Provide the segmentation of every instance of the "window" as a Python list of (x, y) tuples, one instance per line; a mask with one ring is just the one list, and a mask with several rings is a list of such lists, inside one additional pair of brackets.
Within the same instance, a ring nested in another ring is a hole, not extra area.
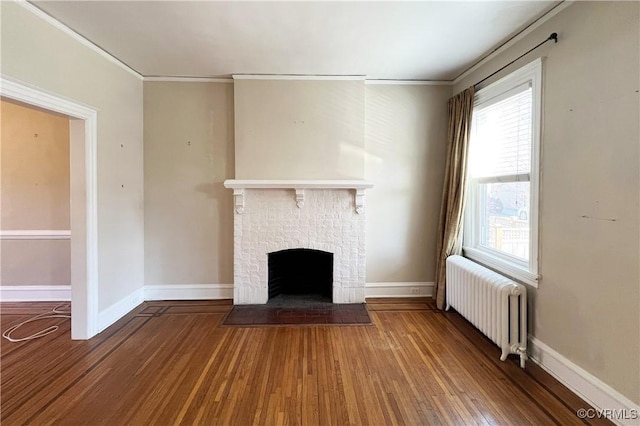
[(520, 281), (537, 286), (538, 240), (538, 178), (541, 98), (541, 60), (538, 59), (476, 93), (469, 150), (468, 177), (468, 197), (466, 205), (463, 249), (466, 256), (495, 269)]

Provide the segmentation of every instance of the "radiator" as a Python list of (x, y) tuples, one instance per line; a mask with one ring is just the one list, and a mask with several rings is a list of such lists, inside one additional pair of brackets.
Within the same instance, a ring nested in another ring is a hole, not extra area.
[(446, 265), (446, 310), (453, 308), (487, 336), (501, 348), (502, 352), (500, 360), (504, 362), (509, 354), (516, 354), (520, 356), (520, 366), (524, 368), (527, 357), (526, 349), (527, 341), (527, 313), (526, 290), (522, 285), (463, 257), (454, 255), (447, 258)]

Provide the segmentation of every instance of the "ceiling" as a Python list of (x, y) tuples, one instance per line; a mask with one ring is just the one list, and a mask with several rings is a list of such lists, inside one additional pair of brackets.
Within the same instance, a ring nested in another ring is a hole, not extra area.
[(239, 74), (361, 75), (370, 79), (426, 80), (453, 80), (480, 59), (557, 5), (559, 1), (491, 1), (337, 2), (315, 1), (286, 2), (264, 1), (255, 2), (233, 1), (33, 1), (36, 6), (108, 52), (144, 76), (223, 77)]

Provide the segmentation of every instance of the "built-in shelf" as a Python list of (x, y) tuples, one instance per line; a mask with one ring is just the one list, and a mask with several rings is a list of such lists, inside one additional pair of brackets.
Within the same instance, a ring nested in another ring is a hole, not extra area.
[(244, 212), (244, 197), (246, 189), (291, 189), (295, 191), (295, 197), (296, 205), (301, 209), (304, 205), (304, 189), (350, 189), (355, 190), (355, 209), (357, 213), (361, 213), (364, 208), (364, 191), (373, 187), (373, 183), (365, 180), (257, 180), (253, 180), (227, 180), (223, 183), (226, 188), (233, 189), (234, 199), (234, 205), (236, 213), (241, 214)]

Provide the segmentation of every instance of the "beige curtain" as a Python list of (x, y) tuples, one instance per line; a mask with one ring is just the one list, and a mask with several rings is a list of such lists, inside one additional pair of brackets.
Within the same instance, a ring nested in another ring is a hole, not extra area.
[(465, 196), (468, 146), (471, 128), (471, 122), (475, 90), (473, 86), (449, 99), (448, 106), (449, 116), (447, 140), (447, 150), (445, 176), (437, 239), (436, 275), (434, 293), (438, 309), (444, 309), (446, 297), (446, 258), (452, 254), (461, 254), (462, 224)]

